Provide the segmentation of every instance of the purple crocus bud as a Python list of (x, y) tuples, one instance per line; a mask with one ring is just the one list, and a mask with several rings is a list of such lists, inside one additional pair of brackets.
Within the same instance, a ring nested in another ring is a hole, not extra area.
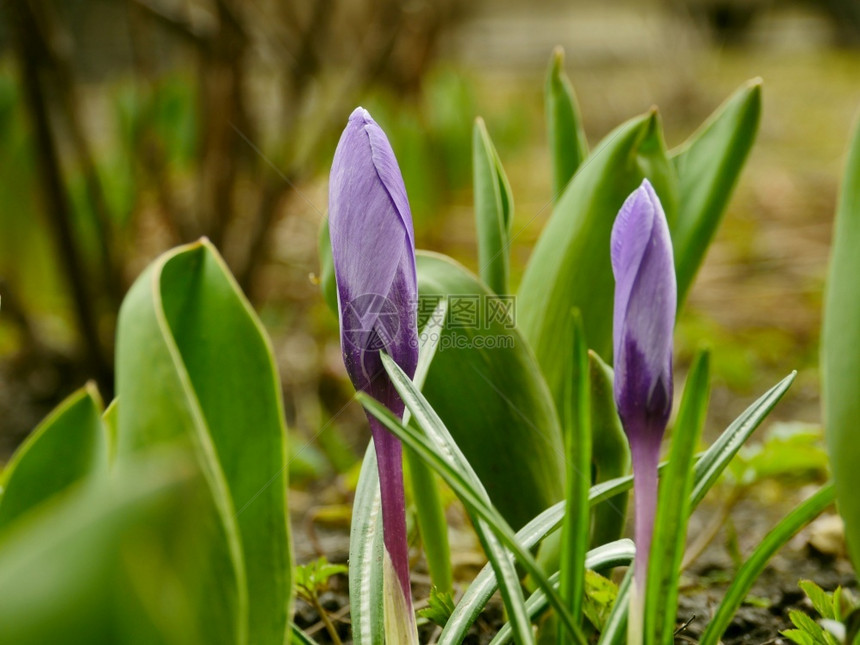
[[(404, 183), (394, 154), (387, 137), (365, 109), (358, 107), (351, 115), (336, 149), (330, 175), (329, 198), (329, 227), (339, 307), (342, 351), (347, 372), (356, 389), (368, 393), (384, 404), (397, 416), (402, 416), (405, 407), (383, 368), (380, 351), (388, 353), (411, 378), (415, 373), (418, 355), (417, 312), (417, 283), (413, 226)], [(401, 449), (400, 441), (369, 415), (378, 461), (385, 547), (402, 590), (411, 617), (411, 606)]]
[(624, 203), (615, 221), (611, 236), (611, 261), (616, 284), (615, 291), (613, 329), (614, 353), (614, 397), (623, 427), (630, 443), (634, 475), (635, 539), (637, 549), (635, 577), (639, 592), (644, 591), (657, 497), (657, 470), (661, 440), (671, 412), (673, 395), (672, 340), (676, 311), (677, 292), (671, 240), (665, 213), (652, 186), (646, 178)]

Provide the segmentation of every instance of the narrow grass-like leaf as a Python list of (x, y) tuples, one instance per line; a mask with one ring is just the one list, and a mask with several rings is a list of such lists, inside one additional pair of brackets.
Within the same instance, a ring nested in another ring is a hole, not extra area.
[(772, 387), (751, 405), (727, 427), (696, 463), (693, 489), (691, 495), (691, 502), (693, 509), (697, 506), (717, 480), (730, 461), (767, 416), (790, 387), (796, 378), (796, 372), (792, 372), (781, 381)]
[(833, 503), (835, 496), (834, 484), (831, 482), (826, 484), (813, 495), (800, 504), (783, 519), (765, 537), (736, 574), (716, 612), (699, 641), (700, 645), (717, 645), (735, 613), (741, 605), (755, 581), (762, 572), (772, 556), (791, 539), (791, 537)]
[(571, 309), (578, 308), (582, 311), (587, 345), (607, 360), (611, 359), (612, 302), (614, 281), (609, 257), (610, 235), (614, 220), (624, 201), (645, 177), (649, 178), (663, 205), (671, 226), (677, 208), (677, 189), (675, 172), (668, 158), (659, 119), (655, 111), (624, 123), (609, 134), (578, 170), (557, 203), (531, 255), (518, 291), (517, 308), (518, 323), (529, 345), (533, 348), (558, 410), (563, 408), (565, 364), (571, 354), (569, 335), (565, 335)]
[(855, 569), (860, 570), (860, 499), (857, 494), (857, 468), (860, 461), (860, 443), (857, 439), (857, 422), (860, 417), (860, 351), (860, 291), (857, 287), (857, 279), (860, 274), (860, 144), (860, 119), (855, 126), (845, 166), (834, 225), (832, 248), (825, 298), (820, 359), (822, 383), (822, 402), (825, 431), (836, 490), (839, 511), (845, 523), (846, 541)]
[(694, 476), (693, 460), (695, 449), (703, 428), (709, 395), (709, 354), (703, 351), (693, 362), (687, 380), (677, 419), (672, 434), (671, 452), (667, 467), (660, 480), (659, 493), (646, 586), (644, 625), (644, 645), (657, 645), (671, 642), (674, 628), (680, 569), (687, 533), (687, 524), (690, 513), (690, 497)]
[[(716, 441), (703, 453), (697, 456), (694, 479), (694, 486), (690, 496), (691, 508), (695, 508), (728, 464), (742, 444), (758, 426), (789, 388), (795, 377), (792, 373), (764, 394), (731, 423)], [(449, 645), (461, 642), (470, 626), (478, 616), (496, 589), (496, 583), (492, 569), (487, 565), (475, 578), (456, 607), (440, 637), (439, 644)], [(516, 533), (517, 540), (527, 549), (532, 548), (548, 535), (560, 527), (565, 511), (565, 502), (559, 502), (538, 515)], [(589, 503), (593, 507), (630, 490), (634, 481), (630, 475), (599, 483), (591, 487), (589, 494)], [(610, 637), (621, 639), (607, 642), (622, 643), (625, 636), (628, 585), (621, 585), (614, 609)], [(667, 465), (665, 461), (660, 467), (661, 473)]]
[(633, 584), (633, 567), (629, 567), (619, 587), (615, 602), (598, 641), (598, 645), (625, 645), (627, 636), (627, 626), (630, 590)]
[[(631, 540), (623, 539), (602, 546), (588, 552), (583, 561), (585, 569), (608, 568), (629, 565), (635, 554), (635, 546)], [(543, 590), (537, 590), (526, 600), (526, 607), (532, 621), (549, 607), (549, 602)], [(490, 643), (490, 645), (499, 645), (509, 642), (513, 633), (509, 623), (505, 623)], [(556, 572), (549, 577), (549, 582), (554, 586), (560, 586), (561, 572)]]
[(746, 84), (717, 109), (695, 133), (671, 155), (678, 176), (679, 188), (679, 203), (678, 216), (672, 230), (679, 303), (683, 302), (708, 247), (718, 227), (742, 168), (755, 139), (759, 124), (761, 109), (761, 79), (755, 79)]
[(373, 645), (383, 642), (383, 573), (382, 569), (383, 553), (380, 489), (375, 450), (371, 440), (364, 457), (355, 493), (350, 528), (349, 559), (349, 593), (353, 642), (357, 645)]
[[(580, 311), (576, 310), (572, 313), (571, 328), (573, 352), (568, 362), (567, 384), (568, 390), (563, 411), (565, 434), (566, 468), (566, 510), (562, 526), (562, 538), (560, 564), (560, 593), (566, 602), (572, 616), (578, 618), (582, 612), (585, 582), (585, 554), (588, 548), (590, 509), (588, 499), (591, 480), (591, 452), (590, 377), (587, 350)], [(561, 645), (567, 642), (567, 635), (559, 631), (558, 638)]]
[[(690, 498), (691, 510), (697, 506), (746, 440), (769, 413), (794, 381), (796, 374), (794, 372), (769, 390), (743, 412), (699, 458), (694, 469), (694, 483)], [(625, 643), (627, 619), (629, 584), (621, 584), (610, 619), (600, 641), (601, 645), (621, 645)], [(616, 484), (592, 488), (593, 497), (595, 488), (601, 488), (597, 496), (611, 493), (622, 482), (633, 478), (623, 478)], [(628, 571), (627, 578), (631, 577), (632, 572)]]
[(491, 140), (483, 120), (479, 116), (476, 120), (473, 131), (473, 171), (474, 203), (477, 233), (479, 272), (481, 278), (493, 292), (500, 295), (508, 293), (509, 265), (509, 240), (513, 206), (512, 193), (496, 150)]
[[(424, 398), (393, 360), (384, 355), (383, 363), (396, 389), (427, 436), (410, 428), (405, 428), (376, 402), (368, 397), (358, 395), (363, 405), (403, 441), (411, 446), (441, 474), (470, 512), (477, 514), (485, 521), (505, 547), (513, 552), (519, 563), (538, 586), (546, 591), (563, 624), (575, 642), (584, 643), (584, 638), (581, 631), (556, 592), (549, 584), (543, 572), (532, 555), (519, 544), (510, 526), (492, 505), (482, 488), (480, 482), (439, 418)], [(501, 558), (503, 565), (508, 558)]]
[(106, 430), (101, 420), (102, 401), (94, 385), (88, 384), (65, 399), (28, 437), (11, 458), (0, 478), (3, 493), (0, 502), (0, 528), (4, 528), (19, 517), (76, 482), (89, 476), (107, 473), (109, 449)]
[(545, 84), (545, 103), (548, 139), (551, 156), (553, 201), (557, 201), (567, 185), (588, 154), (588, 146), (582, 123), (578, 103), (572, 85), (564, 71), (564, 50), (558, 46), (553, 52)]
[[(447, 522), (436, 476), (430, 468), (408, 448), (403, 451), (407, 462), (419, 529), (432, 584), (440, 591), (451, 591), (453, 587), (453, 576), (450, 553)], [(418, 390), (422, 390), (428, 373), (437, 351), (441, 339), (443, 323), (446, 317), (448, 304), (446, 300), (441, 300), (438, 304), (425, 325), (419, 337), (419, 357), (413, 382)], [(410, 413), (407, 409), (404, 414), (404, 424), (409, 423)]]
[[(352, 637), (355, 645), (374, 645), (383, 641), (383, 552), (380, 490), (375, 450), (371, 439), (363, 461), (354, 498), (349, 551), (349, 579)], [(424, 539), (429, 568), (433, 571), (433, 563), (443, 571), (436, 576), (451, 578), (451, 568), (444, 512), (433, 508), (429, 526), (420, 506), (428, 504), (426, 497), (416, 503), (419, 508), (419, 528)], [(448, 303), (443, 300), (432, 314), (420, 336), (419, 356), (414, 379), (417, 388), (421, 389), (438, 347), (440, 321), (444, 321)], [(433, 473), (409, 448), (404, 448), (412, 476), (418, 471), (420, 477)], [(431, 540), (439, 540), (438, 534), (445, 530), (443, 546), (433, 551), (426, 546)], [(435, 481), (430, 480), (436, 491), (430, 502), (441, 506)], [(404, 414), (404, 423), (408, 424), (410, 413), (407, 409)]]
[(319, 645), (316, 641), (299, 628), (295, 623), (291, 623), (291, 645)]

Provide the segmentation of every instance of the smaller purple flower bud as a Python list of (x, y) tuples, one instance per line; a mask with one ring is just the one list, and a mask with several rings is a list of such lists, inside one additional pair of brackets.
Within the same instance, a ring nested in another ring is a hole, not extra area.
[[(397, 416), (402, 416), (405, 407), (383, 368), (380, 352), (387, 352), (410, 377), (414, 376), (418, 355), (417, 312), (417, 284), (413, 227), (405, 187), (394, 153), (386, 136), (367, 111), (359, 107), (351, 115), (336, 149), (330, 175), (329, 198), (329, 227), (339, 309), (342, 353), (347, 372), (356, 389), (368, 393), (384, 404)], [(401, 443), (373, 417), (369, 416), (379, 467), (383, 523), (384, 544), (404, 596), (405, 606), (411, 619), (411, 608), (401, 450)]]
[(659, 199), (646, 178), (624, 203), (615, 221), (611, 236), (611, 261), (616, 284), (615, 291), (613, 329), (614, 365), (614, 397), (623, 427), (630, 443), (634, 474), (636, 563), (636, 582), (641, 592), (644, 588), (657, 498), (657, 472), (660, 444), (671, 412), (673, 395), (672, 340), (676, 311), (677, 291), (671, 240), (667, 220)]

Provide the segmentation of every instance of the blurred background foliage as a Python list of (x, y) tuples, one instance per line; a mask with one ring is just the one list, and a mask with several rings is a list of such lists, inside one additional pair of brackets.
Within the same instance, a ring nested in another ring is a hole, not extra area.
[(124, 290), (148, 261), (170, 246), (206, 235), (219, 247), (272, 334), (283, 381), (296, 478), (349, 470), (366, 440), (363, 418), (343, 375), (335, 321), (318, 295), (316, 241), (327, 203), (327, 168), (350, 109), (363, 103), (388, 133), (401, 165), (415, 217), (418, 245), (447, 253), (477, 270), (471, 192), (471, 135), (474, 118), (483, 115), (515, 191), (511, 276), (514, 285), (548, 215), (552, 198), (542, 99), (543, 78), (553, 45), (563, 45), (591, 144), (623, 120), (657, 105), (663, 115), (669, 146), (678, 145), (736, 86), (756, 75), (764, 78), (762, 129), (722, 228), (694, 286), (678, 331), (677, 359), (683, 369), (702, 342), (714, 348), (715, 389), (709, 422), (714, 430), (735, 416), (756, 394), (795, 367), (802, 375), (776, 417), (818, 423), (817, 348), (821, 295), (841, 159), (860, 96), (860, 4), (855, 1), (667, 0), (600, 2), (435, 0), (22, 0), (0, 4), (0, 452), (3, 459), (59, 400), (91, 377), (110, 398), (114, 324)]

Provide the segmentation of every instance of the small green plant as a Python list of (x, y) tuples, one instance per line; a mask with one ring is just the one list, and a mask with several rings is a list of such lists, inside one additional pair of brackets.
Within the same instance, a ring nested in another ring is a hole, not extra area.
[(334, 643), (341, 643), (338, 633), (327, 611), (323, 606), (320, 600), (320, 595), (329, 588), (330, 579), (336, 575), (348, 573), (348, 568), (343, 565), (329, 563), (326, 557), (322, 556), (316, 560), (295, 567), (293, 572), (296, 596), (311, 605), (317, 612), (324, 624)]
[(840, 586), (833, 592), (826, 592), (810, 580), (800, 580), (799, 585), (811, 603), (814, 610), (820, 618), (817, 622), (802, 610), (790, 610), (789, 617), (795, 628), (782, 631), (782, 635), (799, 645), (838, 645), (848, 642), (847, 638), (845, 621), (858, 605), (852, 594)]
[(434, 585), (431, 590), (428, 600), (428, 606), (422, 609), (418, 610), (418, 616), (426, 619), (439, 626), (444, 627), (454, 610), (455, 605), (452, 593), (447, 591), (439, 591)]

